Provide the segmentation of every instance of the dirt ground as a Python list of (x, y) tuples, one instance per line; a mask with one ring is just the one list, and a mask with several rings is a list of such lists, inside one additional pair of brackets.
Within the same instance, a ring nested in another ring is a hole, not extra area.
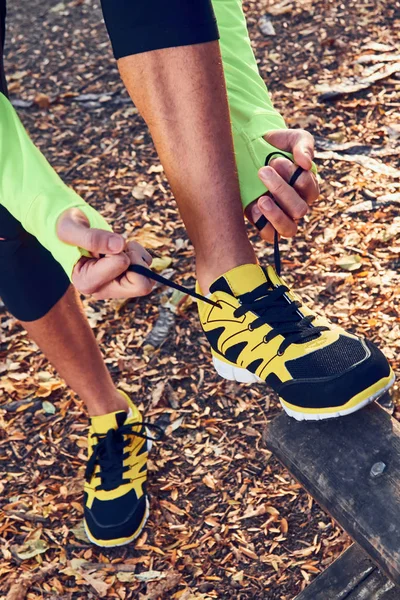
[[(85, 463), (87, 419), (82, 405), (10, 315), (2, 312), (0, 335), (1, 410), (0, 451), (0, 591), (8, 600), (117, 598), (201, 600), (290, 600), (349, 545), (350, 540), (314, 503), (265, 448), (264, 435), (267, 424), (280, 410), (277, 398), (261, 385), (250, 387), (219, 380), (213, 370), (206, 341), (201, 336), (194, 303), (181, 304), (166, 340), (156, 351), (146, 341), (171, 292), (158, 288), (151, 297), (127, 302), (85, 300), (85, 308), (114, 380), (138, 402), (149, 420), (169, 426), (169, 436), (155, 449), (150, 462), (151, 519), (136, 545), (105, 551), (90, 545), (82, 532), (82, 482)], [(398, 311), (400, 232), (399, 202), (400, 66), (388, 72), (400, 47), (400, 3), (372, 0), (245, 1), (249, 27), (262, 74), (289, 126), (308, 128), (316, 137), (322, 194), (295, 240), (282, 242), (283, 274), (311, 305), (336, 322), (377, 342), (399, 371), (400, 332)], [(97, 0), (10, 0), (6, 62), (11, 98), (30, 134), (63, 178), (109, 219), (117, 229), (149, 246), (177, 281), (194, 286), (193, 253), (146, 128), (119, 80)], [(362, 91), (341, 90), (329, 100), (320, 95), (342, 84), (365, 82)], [(260, 242), (250, 228), (261, 261), (272, 260), (272, 248)], [(262, 35), (257, 22), (268, 12), (276, 35)], [(379, 74), (369, 87), (366, 78)]]

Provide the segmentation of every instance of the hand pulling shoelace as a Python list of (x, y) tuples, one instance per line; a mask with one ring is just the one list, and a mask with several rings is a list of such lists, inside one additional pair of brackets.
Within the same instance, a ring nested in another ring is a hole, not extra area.
[[(287, 302), (284, 298), (289, 289), (282, 285), (271, 290), (264, 284), (252, 292), (241, 296), (241, 305), (235, 312), (235, 317), (239, 317), (249, 311), (255, 312), (261, 316), (252, 323), (252, 329), (260, 327), (263, 323), (275, 324), (274, 328), (266, 337), (265, 341), (268, 342), (278, 335), (288, 335), (277, 352), (282, 353), (292, 343), (305, 341), (319, 336), (321, 332), (328, 329), (326, 326), (310, 327), (315, 316), (301, 317), (297, 309), (302, 305), (298, 302)], [(218, 303), (200, 294), (195, 291), (170, 280), (141, 265), (133, 264), (128, 267), (128, 271), (134, 272), (214, 306), (220, 308)], [(274, 234), (274, 266), (279, 277), (281, 273), (281, 263), (279, 245), (279, 235), (275, 229)], [(303, 171), (302, 167), (298, 167), (289, 181), (289, 185), (293, 186)], [(263, 214), (254, 225), (260, 230), (269, 223)], [(266, 166), (274, 155), (286, 156), (279, 152), (273, 152), (266, 157)], [(267, 195), (273, 199), (272, 194), (268, 191)]]
[[(129, 483), (130, 479), (124, 479), (123, 474), (130, 468), (128, 465), (124, 466), (123, 461), (129, 456), (129, 452), (123, 452), (125, 444), (124, 436), (133, 436), (152, 441), (160, 441), (164, 434), (163, 428), (148, 422), (143, 421), (122, 425), (116, 429), (110, 429), (104, 434), (93, 434), (98, 440), (93, 449), (92, 455), (88, 461), (85, 473), (86, 480), (90, 481), (97, 463), (100, 468), (99, 476), (101, 480), (101, 485), (97, 486), (96, 490), (104, 490), (109, 491), (115, 489), (125, 483)], [(154, 437), (144, 433), (148, 428), (156, 432), (156, 436)], [(141, 431), (134, 431), (133, 427), (141, 426)]]
[[(128, 267), (128, 271), (134, 272), (174, 289), (175, 289), (192, 297), (219, 308), (219, 304), (203, 295), (199, 294), (194, 290), (181, 285), (154, 272), (150, 269), (142, 265), (133, 264)], [(275, 229), (274, 242), (274, 265), (276, 271), (279, 277), (281, 273), (281, 265), (279, 245), (279, 235)], [(299, 166), (292, 176), (289, 182), (289, 185), (293, 186), (304, 170)], [(269, 223), (263, 214), (254, 225), (260, 230), (262, 229)], [(274, 155), (286, 156), (279, 152), (273, 152), (266, 157), (265, 165), (268, 165), (269, 162)], [(273, 198), (272, 194), (269, 192), (266, 194)]]

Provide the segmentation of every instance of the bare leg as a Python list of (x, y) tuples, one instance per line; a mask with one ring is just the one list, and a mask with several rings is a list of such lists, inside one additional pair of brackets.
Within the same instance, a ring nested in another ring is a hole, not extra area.
[(129, 93), (148, 125), (161, 160), (175, 196), (188, 233), (195, 247), (198, 279), (203, 292), (206, 293), (211, 282), (228, 270), (239, 265), (256, 262), (256, 258), (246, 233), (236, 172), (228, 104), (219, 46), (216, 41), (203, 44), (158, 50), (121, 58), (118, 62), (121, 75)]
[(21, 322), (29, 334), (59, 373), (86, 404), (90, 417), (120, 410), (126, 410), (127, 406), (123, 398), (116, 389), (106, 367), (92, 331), (83, 312), (76, 290), (71, 285), (65, 294), (51, 310), (43, 317), (35, 321)]

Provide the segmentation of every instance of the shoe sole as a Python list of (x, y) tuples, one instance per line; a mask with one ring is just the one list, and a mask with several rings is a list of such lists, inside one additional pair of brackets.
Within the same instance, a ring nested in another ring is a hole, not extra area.
[[(338, 407), (323, 409), (317, 412), (316, 409), (310, 409), (310, 412), (303, 412), (292, 405), (288, 405), (284, 400), (280, 398), (281, 405), (285, 412), (291, 417), (298, 421), (308, 420), (309, 421), (315, 421), (341, 417), (354, 413), (372, 402), (378, 399), (390, 389), (395, 380), (395, 374), (391, 371), (390, 375), (386, 378), (382, 380), (383, 386), (376, 390), (368, 397), (347, 408), (342, 408)], [(226, 362), (213, 355), (213, 365), (219, 375), (228, 380), (243, 383), (266, 383), (262, 379), (248, 370)], [(354, 398), (348, 401), (344, 406), (354, 401)]]
[(256, 375), (246, 369), (237, 366), (231, 363), (226, 362), (213, 355), (213, 363), (214, 367), (219, 375), (225, 379), (232, 381), (236, 381), (242, 383), (257, 383), (264, 381)]
[[(149, 500), (146, 496), (146, 509), (141, 523), (139, 527), (133, 536), (126, 538), (121, 538), (117, 540), (103, 541), (97, 540), (93, 538), (89, 530), (85, 518), (84, 521), (84, 529), (89, 541), (93, 544), (99, 547), (107, 548), (124, 546), (133, 542), (139, 537), (143, 530), (146, 524), (149, 517), (150, 511)], [(148, 454), (151, 451), (153, 444), (152, 440), (150, 438), (148, 441)], [(146, 430), (147, 434), (151, 437), (150, 432)]]

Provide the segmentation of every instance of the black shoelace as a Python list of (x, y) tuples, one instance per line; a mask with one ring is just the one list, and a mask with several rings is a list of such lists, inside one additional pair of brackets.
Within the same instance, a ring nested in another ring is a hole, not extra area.
[[(110, 491), (119, 487), (119, 486), (130, 482), (130, 479), (124, 477), (124, 473), (130, 469), (130, 466), (124, 466), (123, 461), (129, 457), (129, 452), (125, 450), (127, 442), (125, 436), (133, 436), (152, 441), (158, 441), (163, 438), (164, 433), (162, 429), (156, 425), (144, 421), (120, 425), (117, 429), (110, 429), (104, 434), (92, 434), (98, 440), (93, 449), (91, 457), (88, 461), (85, 473), (85, 477), (88, 482), (90, 481), (97, 465), (99, 465), (99, 476), (101, 480), (101, 484), (96, 487), (96, 491), (103, 490)], [(156, 432), (155, 437), (149, 436), (146, 432), (148, 428)], [(142, 427), (138, 432), (133, 429), (138, 426)]]
[(294, 343), (302, 343), (319, 336), (322, 331), (328, 330), (327, 326), (312, 326), (312, 321), (316, 318), (312, 315), (303, 317), (298, 309), (302, 306), (300, 302), (290, 300), (286, 294), (290, 291), (286, 286), (282, 285), (272, 288), (266, 282), (250, 292), (240, 296), (241, 305), (234, 312), (234, 317), (239, 318), (249, 311), (255, 313), (259, 316), (248, 326), (252, 330), (256, 329), (266, 323), (273, 328), (263, 339), (263, 343), (268, 343), (280, 334), (286, 339), (279, 345), (278, 355), (282, 355), (288, 346)]
[[(319, 336), (322, 331), (329, 330), (324, 326), (312, 326), (314, 316), (303, 317), (299, 311), (301, 304), (293, 301), (286, 295), (289, 290), (286, 286), (270, 287), (266, 282), (251, 292), (238, 297), (242, 305), (234, 311), (234, 316), (239, 318), (249, 311), (256, 313), (259, 317), (250, 325), (253, 330), (266, 323), (273, 328), (263, 339), (266, 344), (280, 334), (285, 338), (278, 350), (278, 354), (282, 355), (286, 348), (293, 343), (302, 343)], [(172, 281), (144, 266), (135, 264), (130, 266), (128, 270), (149, 278), (216, 307), (220, 308), (219, 304), (193, 290)], [(279, 277), (281, 273), (281, 264), (279, 244), (279, 235), (275, 229), (274, 234), (274, 266)], [(304, 170), (299, 166), (289, 180), (289, 185), (293, 186)], [(263, 214), (255, 224), (258, 230), (262, 229), (269, 223)], [(285, 156), (280, 152), (273, 152), (266, 157), (265, 165), (268, 165), (270, 160), (275, 154)], [(273, 198), (272, 194), (268, 191), (267, 195)]]

